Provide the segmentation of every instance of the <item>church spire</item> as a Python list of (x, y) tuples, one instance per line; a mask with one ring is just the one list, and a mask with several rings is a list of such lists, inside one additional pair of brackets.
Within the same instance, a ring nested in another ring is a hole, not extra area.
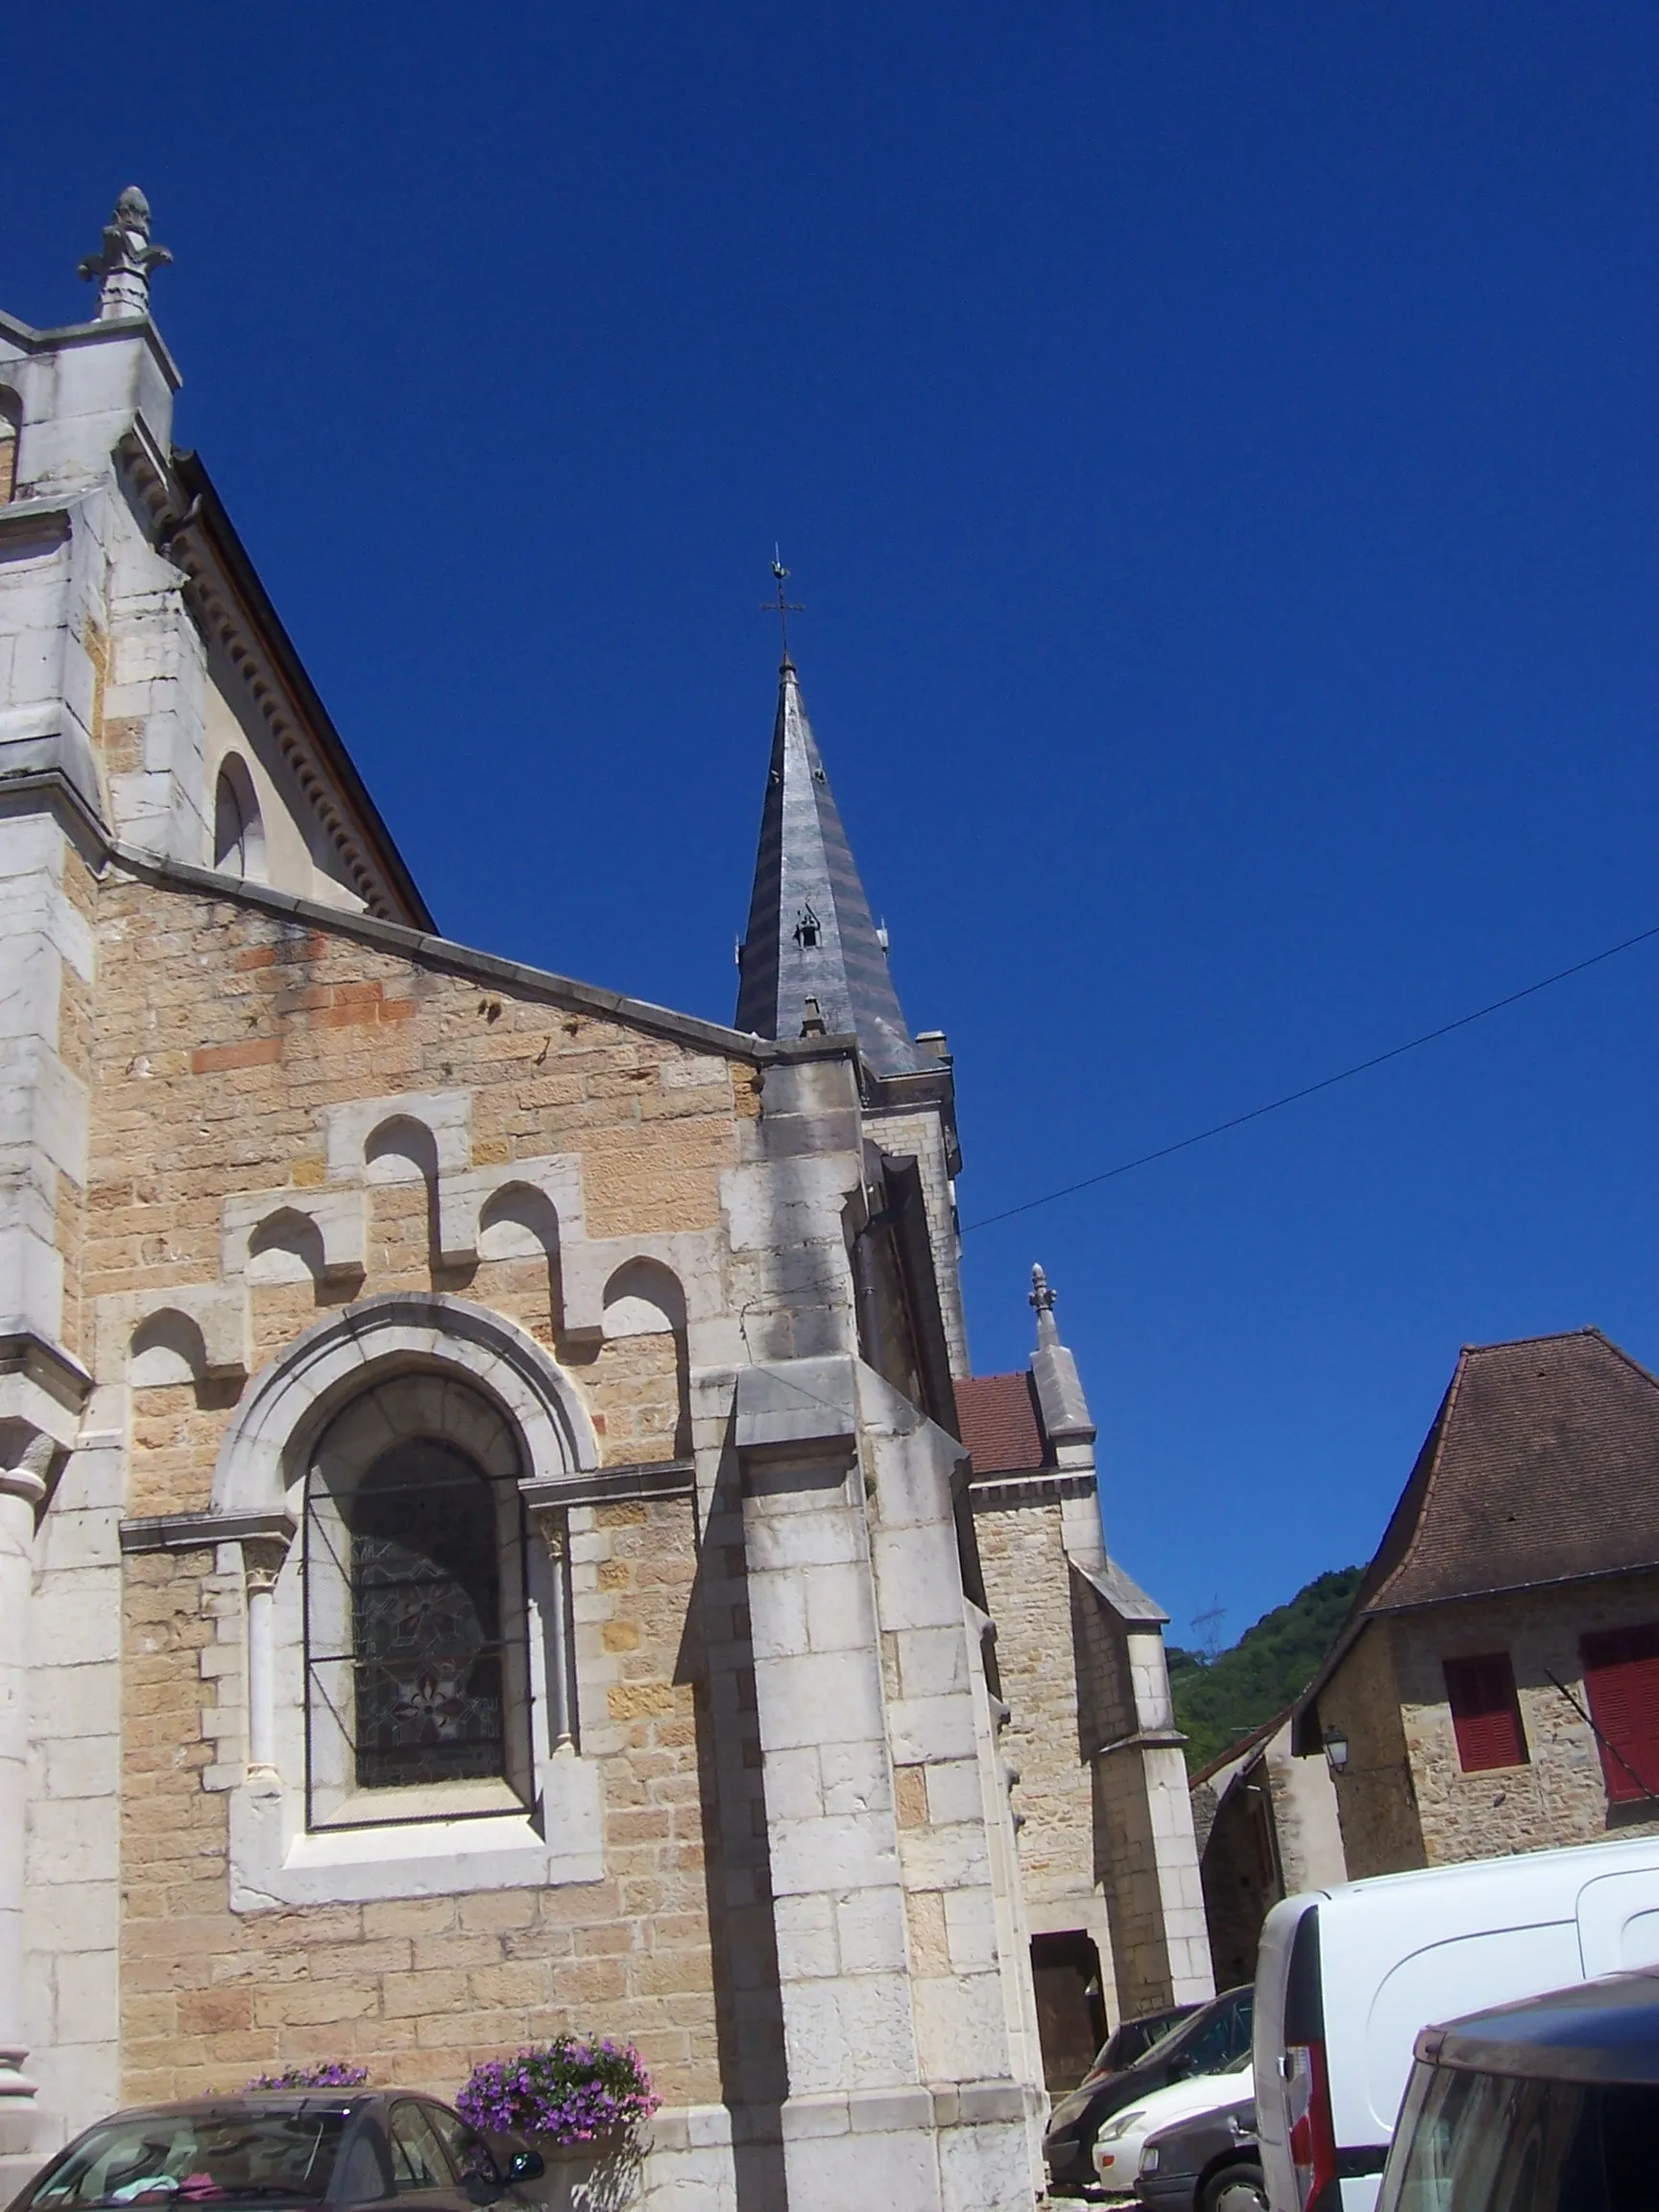
[(735, 1026), (772, 1039), (825, 1032), (855, 1035), (866, 1059), (878, 1074), (908, 1073), (928, 1063), (910, 1035), (889, 974), (883, 933), (877, 929), (809, 723), (794, 665), (786, 652), (780, 672), (780, 691), (748, 928), (743, 948)]

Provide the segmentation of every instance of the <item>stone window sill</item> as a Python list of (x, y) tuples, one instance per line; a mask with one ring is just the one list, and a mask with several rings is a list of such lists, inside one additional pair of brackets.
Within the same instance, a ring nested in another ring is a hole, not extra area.
[(604, 1872), (600, 1779), (594, 1761), (562, 1755), (544, 1763), (541, 1774), (541, 1828), (525, 1813), (306, 1832), (300, 1823), (300, 1795), (272, 1779), (255, 1778), (230, 1793), (230, 1907), (235, 1912), (599, 1881)]

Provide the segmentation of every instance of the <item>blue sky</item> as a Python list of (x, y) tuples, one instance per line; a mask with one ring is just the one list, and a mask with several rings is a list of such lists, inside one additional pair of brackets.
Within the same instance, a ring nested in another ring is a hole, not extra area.
[[(702, 1014), (730, 1018), (773, 705), (776, 634), (757, 613), (774, 539), (792, 567), (803, 684), (914, 1025), (946, 1027), (957, 1059), (970, 1222), (1294, 1088), (1658, 921), (1658, 15), (1638, 5), (1164, 3), (565, 7), (174, 6), (154, 18), (88, 0), (7, 25), (7, 200), (0, 306), (42, 325), (86, 312), (73, 271), (121, 184), (141, 182), (179, 264), (157, 280), (157, 317), (186, 373), (180, 437), (202, 451), (442, 924), (452, 935)], [(1653, 946), (1368, 1077), (1102, 1190), (968, 1236), (971, 1336), (981, 1371), (1024, 1358), (1028, 1263), (1046, 1262), (1100, 1421), (1110, 1542), (1172, 1612), (1176, 1637), (1218, 1596), (1226, 1640), (1316, 1571), (1369, 1554), (1462, 1344), (1592, 1323), (1659, 1363)]]

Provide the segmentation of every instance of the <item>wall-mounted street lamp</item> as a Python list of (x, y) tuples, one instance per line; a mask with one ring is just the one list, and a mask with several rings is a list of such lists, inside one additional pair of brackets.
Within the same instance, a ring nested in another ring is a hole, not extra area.
[(1341, 1773), (1348, 1766), (1350, 1751), (1349, 1738), (1338, 1727), (1327, 1728), (1324, 1734), (1323, 1744), (1329, 1766), (1334, 1775)]

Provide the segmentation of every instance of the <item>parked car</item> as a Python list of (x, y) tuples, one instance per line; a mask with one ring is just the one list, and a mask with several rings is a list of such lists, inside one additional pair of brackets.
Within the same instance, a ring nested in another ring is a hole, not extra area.
[(1121, 2021), (1095, 2056), (1084, 2080), (1087, 2084), (1124, 2070), (1147, 2054), (1152, 2047), (1198, 2008), (1195, 2005), (1188, 2004), (1166, 2008)]
[(1625, 1974), (1494, 2008), (1418, 2034), (1413, 2067), (1382, 2184), (1381, 2212), (1647, 2212), (1654, 2196), (1655, 2151), (1659, 2146), (1659, 1973)]
[(1043, 2146), (1053, 2194), (1095, 2196), (1099, 2191), (1092, 2155), (1096, 2133), (1106, 2120), (1173, 2081), (1216, 2073), (1237, 2065), (1249, 2049), (1253, 1990), (1248, 1985), (1226, 1992), (1194, 2010), (1129, 2067), (1117, 2074), (1090, 2078), (1053, 2109)]
[(1142, 2154), (1135, 2194), (1147, 2212), (1265, 2212), (1266, 2197), (1256, 2134), (1253, 2096), (1180, 2119), (1148, 2133)]
[(238, 2205), (345, 2206), (407, 2198), (423, 2212), (467, 2212), (509, 2199), (522, 2205), (517, 2184), (538, 2178), (545, 2169), (541, 2154), (512, 2137), (487, 2136), (433, 2099), (409, 2093), (305, 2090), (249, 2094), (127, 2110), (95, 2124), (60, 2152), (12, 2201), (11, 2212), (92, 2212), (92, 2208)]
[(1659, 1965), (1659, 1837), (1608, 1841), (1369, 1879), (1284, 1900), (1272, 1908), (1263, 1925), (1258, 1962), (1254, 2064), (1258, 2132), (1271, 2212), (1372, 2212), (1418, 2033), (1428, 2024), (1624, 1968)]
[(1247, 2046), (1232, 2067), (1218, 2073), (1176, 2080), (1114, 2114), (1097, 2129), (1092, 2157), (1101, 2195), (1109, 2202), (1125, 2205), (1138, 2198), (1143, 2153), (1151, 2136), (1172, 2123), (1196, 2114), (1212, 2114), (1235, 2104), (1249, 2091), (1250, 2057)]

